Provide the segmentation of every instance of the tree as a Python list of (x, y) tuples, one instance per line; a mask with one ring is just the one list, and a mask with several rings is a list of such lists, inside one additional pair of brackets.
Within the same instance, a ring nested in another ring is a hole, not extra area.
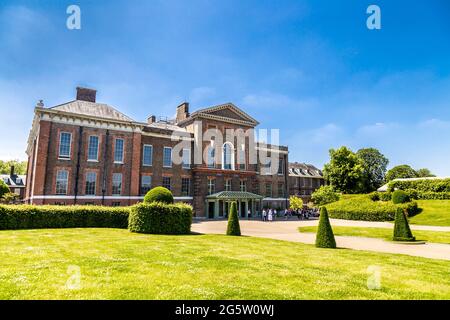
[(4, 196), (0, 197), (0, 203), (11, 204), (13, 203), (18, 199), (19, 195), (15, 193), (14, 193), (9, 192), (2, 195)]
[(386, 182), (389, 182), (395, 179), (402, 178), (417, 178), (418, 176), (417, 172), (412, 168), (408, 165), (400, 165), (394, 167), (387, 172), (386, 177)]
[(320, 214), (319, 223), (316, 236), (315, 246), (321, 248), (336, 248), (336, 244), (333, 232), (326, 207), (321, 207)]
[(316, 206), (323, 206), (323, 205), (337, 201), (340, 199), (340, 195), (336, 192), (334, 190), (332, 186), (322, 186), (319, 188), (312, 194), (311, 199)]
[(348, 148), (343, 146), (336, 150), (330, 148), (330, 162), (324, 165), (324, 176), (327, 181), (336, 191), (346, 193), (358, 193), (362, 187), (362, 182), (364, 175), (363, 164), (360, 158)]
[(367, 193), (374, 191), (382, 185), (385, 179), (385, 177), (389, 160), (375, 148), (365, 148), (357, 151), (357, 156), (361, 159), (363, 166), (363, 172), (364, 176), (363, 183), (363, 191)]
[(230, 209), (228, 221), (227, 230), (227, 235), (236, 236), (241, 236), (240, 226), (239, 223), (239, 218), (238, 216), (236, 202), (232, 202)]
[(0, 174), (10, 174), (11, 165), (12, 166), (14, 166), (15, 172), (15, 174), (19, 175), (23, 175), (26, 174), (27, 165), (27, 161), (12, 160), (6, 161), (0, 160)]
[(393, 239), (395, 241), (415, 241), (415, 238), (412, 233), (410, 229), (409, 225), (405, 211), (405, 209), (401, 208), (397, 208), (396, 214), (395, 217), (395, 221)]
[(290, 208), (294, 210), (301, 209), (303, 208), (303, 201), (300, 197), (294, 196), (290, 196), (289, 200), (290, 204)]
[(435, 177), (435, 175), (427, 168), (421, 168), (423, 169), (418, 169), (416, 172), (418, 177)]
[(2, 198), (4, 194), (10, 193), (10, 189), (9, 188), (3, 180), (0, 180), (0, 198)]

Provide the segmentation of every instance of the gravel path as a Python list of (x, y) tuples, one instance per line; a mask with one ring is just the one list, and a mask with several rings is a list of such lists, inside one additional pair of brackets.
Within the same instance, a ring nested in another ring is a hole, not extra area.
[[(450, 244), (429, 243), (423, 244), (402, 244), (386, 241), (382, 239), (360, 237), (340, 236), (336, 236), (337, 246), (341, 248), (399, 254), (403, 254), (428, 258), (437, 259), (450, 260)], [(253, 220), (240, 220), (241, 231), (243, 235), (281, 240), (311, 244), (315, 243), (315, 234), (298, 232), (298, 227), (305, 226), (317, 225), (318, 220), (304, 221), (284, 221), (264, 222)], [(225, 234), (226, 230), (227, 222), (223, 220), (218, 221), (195, 221), (192, 226), (192, 231), (207, 234)], [(331, 219), (332, 225), (347, 226), (372, 227), (385, 227), (393, 228), (393, 224), (381, 222), (349, 221)], [(450, 231), (449, 227), (440, 227), (420, 226), (410, 226), (415, 230)]]

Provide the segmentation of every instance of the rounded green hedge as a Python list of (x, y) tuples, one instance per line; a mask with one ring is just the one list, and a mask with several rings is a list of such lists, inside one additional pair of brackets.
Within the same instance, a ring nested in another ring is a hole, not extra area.
[(144, 200), (144, 202), (147, 203), (159, 202), (167, 204), (173, 204), (174, 200), (172, 192), (166, 188), (162, 187), (156, 187), (152, 189), (145, 195)]
[(395, 204), (401, 204), (409, 202), (410, 200), (408, 193), (402, 190), (395, 190), (392, 194), (392, 202)]
[(131, 209), (129, 220), (128, 227), (131, 232), (154, 234), (189, 234), (191, 230), (193, 211), (190, 205), (180, 203), (176, 204), (165, 204), (161, 202), (155, 202), (151, 203), (144, 203), (133, 206)]

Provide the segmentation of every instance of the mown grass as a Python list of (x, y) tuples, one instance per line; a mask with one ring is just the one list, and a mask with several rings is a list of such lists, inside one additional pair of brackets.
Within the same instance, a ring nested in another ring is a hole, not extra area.
[[(407, 256), (338, 249), (319, 249), (309, 245), (267, 239), (213, 235), (168, 236), (135, 234), (121, 229), (46, 229), (38, 230), (0, 231), (0, 299), (7, 299), (450, 299), (450, 262)], [(368, 290), (367, 282), (371, 274), (367, 271), (370, 266), (378, 266), (381, 270), (381, 290)], [(73, 270), (80, 269), (81, 279), (80, 286), (67, 286), (73, 283)]]
[(410, 219), (410, 223), (414, 224), (425, 225), (446, 226), (450, 226), (450, 200), (417, 200), (419, 206), (423, 211)]
[[(393, 234), (393, 229), (385, 228), (363, 227), (356, 227), (336, 226), (332, 226), (334, 235), (341, 236), (354, 236), (376, 238), (381, 238), (387, 240), (392, 240)], [(430, 231), (416, 230), (412, 230), (413, 234), (417, 240), (425, 240), (429, 242), (441, 243), (450, 244), (450, 232)], [(312, 233), (317, 233), (317, 226), (307, 226), (305, 227), (299, 227), (299, 232)]]

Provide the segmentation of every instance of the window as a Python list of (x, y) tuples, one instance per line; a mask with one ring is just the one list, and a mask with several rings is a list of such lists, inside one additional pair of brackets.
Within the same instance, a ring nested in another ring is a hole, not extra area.
[(98, 136), (91, 136), (89, 137), (88, 152), (88, 160), (91, 161), (97, 161), (98, 159), (98, 154), (99, 140)]
[(114, 207), (118, 207), (121, 206), (121, 202), (112, 202), (112, 206)]
[(86, 185), (85, 194), (88, 195), (95, 195), (96, 191), (96, 182), (97, 174), (94, 172), (88, 172), (86, 175)]
[(271, 169), (270, 171), (271, 165), (271, 159), (268, 159), (266, 164), (262, 163), (261, 166), (261, 174), (264, 175), (270, 175), (271, 173)]
[(190, 150), (188, 149), (183, 149), (182, 160), (182, 167), (185, 169), (189, 169), (190, 167), (191, 158), (190, 157)]
[(122, 139), (116, 139), (115, 141), (114, 160), (115, 163), (123, 163), (124, 147), (124, 140)]
[(272, 197), (272, 184), (270, 183), (266, 183), (266, 193), (265, 191), (266, 197)]
[(71, 148), (71, 144), (72, 134), (70, 133), (65, 132), (61, 132), (60, 135), (59, 155), (59, 158), (66, 159), (70, 159)]
[(283, 183), (279, 183), (278, 186), (278, 196), (281, 198), (285, 197), (284, 183), (283, 185)]
[(246, 191), (246, 186), (247, 184), (245, 180), (240, 180), (240, 191), (242, 192), (246, 192), (247, 190)]
[(239, 151), (239, 169), (241, 170), (245, 170), (246, 168), (246, 159), (245, 148), (245, 144), (243, 144), (242, 143), (241, 148)]
[(163, 154), (163, 167), (172, 167), (172, 148), (168, 147), (164, 147)]
[(112, 185), (112, 195), (121, 195), (122, 191), (122, 173), (115, 173), (113, 174)]
[(152, 166), (153, 150), (153, 146), (151, 145), (144, 145), (143, 148), (143, 165), (146, 166)]
[(215, 150), (212, 146), (208, 147), (207, 156), (207, 162), (208, 168), (215, 168)]
[(208, 179), (208, 185), (207, 183), (208, 189), (208, 195), (210, 195), (214, 193), (215, 191), (215, 179)]
[(190, 179), (188, 178), (182, 178), (182, 182), (181, 191), (182, 196), (189, 196), (190, 194)]
[(225, 182), (225, 191), (231, 191), (232, 187), (231, 182), (233, 181), (230, 179), (226, 179)]
[(59, 170), (58, 172), (57, 170), (56, 181), (56, 194), (59, 195), (65, 195), (67, 194), (68, 186), (68, 171), (66, 170)]
[(151, 176), (142, 176), (141, 183), (141, 194), (145, 195), (151, 188), (152, 178)]
[(230, 142), (226, 142), (223, 146), (223, 169), (228, 170), (234, 170), (234, 161), (233, 150), (233, 146)]
[(284, 173), (284, 159), (280, 158), (279, 161), (278, 172), (276, 172), (280, 175), (283, 175)]
[(163, 177), (162, 182), (162, 186), (168, 189), (169, 190), (171, 190), (171, 178), (169, 177)]

